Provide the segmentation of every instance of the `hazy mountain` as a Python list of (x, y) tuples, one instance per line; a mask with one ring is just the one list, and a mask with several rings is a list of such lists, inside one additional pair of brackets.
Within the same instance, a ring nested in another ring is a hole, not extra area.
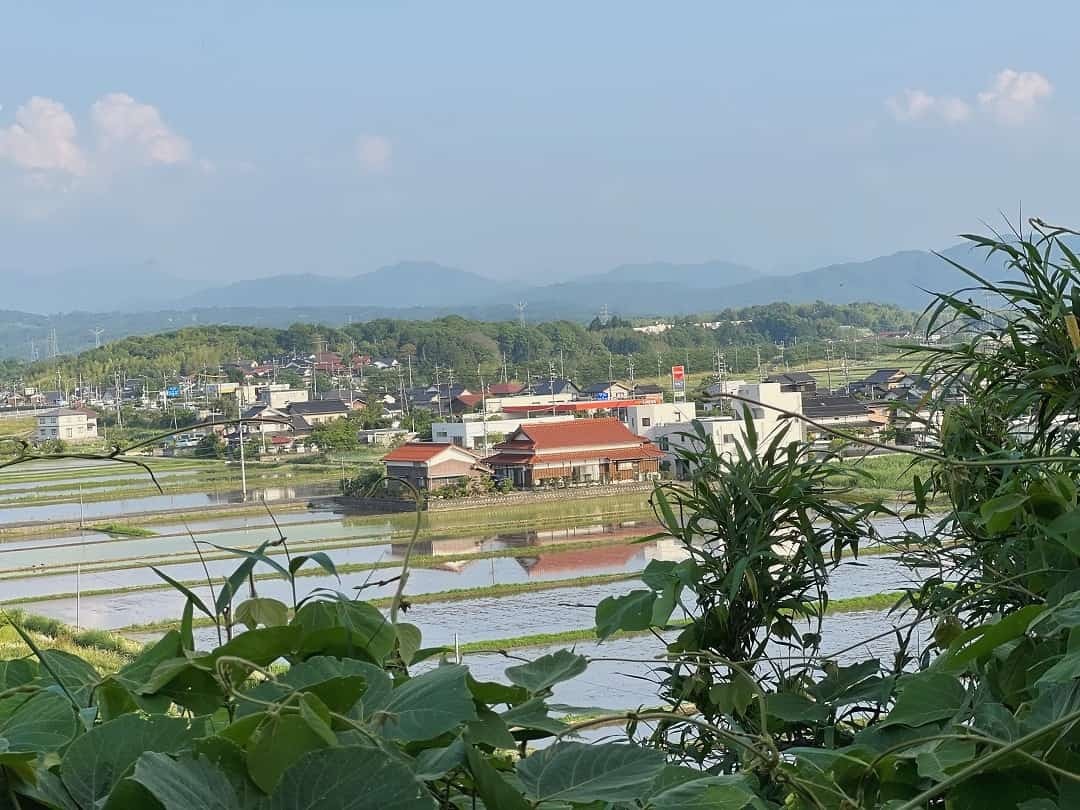
[[(784, 301), (799, 303), (821, 300), (833, 303), (850, 303), (862, 301), (889, 303), (911, 309), (922, 309), (931, 298), (927, 292), (950, 291), (969, 285), (971, 279), (936, 254), (925, 251), (904, 251), (866, 261), (841, 263), (787, 276), (771, 276), (728, 287), (723, 293), (726, 306), (739, 306)], [(962, 244), (941, 252), (974, 272), (986, 273), (993, 279), (1000, 279), (1004, 273), (1002, 263), (998, 258), (987, 262), (984, 251), (973, 250), (970, 245)]]
[(710, 261), (701, 263), (683, 264), (660, 262), (625, 264), (605, 272), (584, 277), (580, 280), (587, 283), (607, 282), (614, 283), (656, 283), (673, 284), (692, 289), (718, 289), (745, 282), (763, 276), (761, 272), (745, 265), (721, 261)]
[(220, 287), (207, 289), (183, 298), (177, 303), (189, 307), (224, 306), (260, 307), (341, 305), (383, 307), (450, 306), (494, 298), (504, 289), (503, 285), (474, 273), (429, 262), (403, 262), (353, 277), (341, 278), (306, 274), (284, 275), (237, 282)]

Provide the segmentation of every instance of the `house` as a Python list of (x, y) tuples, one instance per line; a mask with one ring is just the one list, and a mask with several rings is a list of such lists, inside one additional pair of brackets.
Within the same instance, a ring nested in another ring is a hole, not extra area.
[(877, 370), (863, 379), (849, 384), (849, 390), (853, 393), (860, 393), (866, 395), (874, 394), (876, 388), (880, 392), (887, 392), (899, 388), (912, 386), (916, 383), (916, 379), (900, 368), (886, 368)]
[(342, 373), (346, 370), (339, 353), (330, 351), (320, 351), (311, 356), (311, 363), (314, 370), (333, 375)]
[[(556, 378), (552, 379), (538, 380), (530, 385), (524, 393), (536, 397), (553, 397), (558, 401), (567, 401), (580, 398), (582, 393), (580, 389), (571, 381), (567, 379)], [(567, 399), (558, 399), (563, 396)]]
[(657, 476), (662, 453), (648, 441), (634, 434), (615, 418), (598, 419), (575, 419), (571, 421), (521, 425), (503, 442), (495, 445), (495, 453), (484, 460), (498, 480), (509, 479), (515, 487), (524, 488), (558, 483), (571, 484), (626, 482), (647, 480)]
[(630, 431), (641, 437), (652, 440), (658, 435), (660, 429), (668, 426), (681, 424), (685, 426), (697, 417), (696, 404), (691, 401), (635, 405), (617, 409), (617, 416)]
[(636, 384), (631, 390), (631, 396), (635, 398), (652, 397), (662, 397), (664, 393), (664, 389), (659, 385), (651, 383), (645, 384)]
[(357, 432), (358, 438), (361, 444), (389, 446), (398, 441), (410, 441), (416, 437), (417, 433), (398, 427), (382, 428), (362, 429)]
[(630, 397), (631, 392), (630, 388), (616, 381), (607, 381), (605, 382), (600, 382), (589, 385), (582, 389), (582, 396), (585, 399), (596, 400), (606, 400), (625, 399)]
[(350, 412), (350, 408), (342, 400), (314, 400), (316, 401), (294, 402), (289, 404), (286, 410), (290, 417), (301, 417), (304, 422), (312, 427), (347, 416)]
[(40, 414), (36, 417), (35, 441), (58, 440), (75, 443), (94, 440), (98, 438), (97, 423), (97, 413), (84, 409), (57, 408)]
[(489, 396), (494, 397), (514, 396), (522, 392), (525, 388), (524, 384), (516, 382), (502, 382), (490, 384), (487, 392)]
[(418, 489), (430, 491), (465, 479), (489, 475), (489, 471), (475, 454), (450, 443), (426, 442), (407, 442), (383, 457), (387, 477), (406, 481)]
[(746, 417), (751, 420), (759, 440), (758, 444), (759, 452), (767, 446), (771, 437), (787, 424), (787, 439), (793, 441), (801, 440), (804, 436), (803, 422), (796, 419), (787, 419), (777, 408), (793, 413), (802, 413), (802, 394), (782, 391), (779, 383), (743, 384), (735, 393), (745, 400), (727, 400), (731, 413), (719, 416), (698, 417), (687, 423), (669, 424), (656, 429), (654, 439), (677, 478), (686, 478), (694, 472), (691, 463), (681, 455), (680, 451), (700, 451), (704, 448), (699, 434), (710, 440), (720, 455), (734, 454), (737, 447), (747, 448)]
[(258, 402), (266, 404), (275, 409), (284, 409), (293, 403), (309, 401), (309, 392), (305, 389), (293, 389), (288, 384), (280, 383), (275, 383), (255, 388), (255, 396)]
[(379, 358), (371, 361), (371, 365), (376, 369), (383, 370), (400, 366), (399, 360), (392, 358)]
[(484, 398), (483, 395), (466, 391), (453, 397), (449, 402), (452, 412), (460, 414), (472, 410), (483, 403)]
[(43, 400), (42, 404), (46, 407), (53, 408), (67, 408), (69, 404), (67, 396), (62, 391), (44, 391), (43, 394)]
[[(802, 394), (802, 411), (805, 416), (825, 426), (841, 428), (862, 428), (877, 425), (870, 408), (866, 403), (850, 395)], [(807, 425), (807, 434), (821, 434), (821, 438), (829, 438), (829, 434)]]
[(780, 391), (791, 392), (795, 391), (806, 394), (817, 393), (817, 380), (808, 373), (799, 371), (771, 374), (764, 382), (771, 383), (776, 383), (780, 385)]
[(365, 401), (358, 392), (347, 389), (332, 389), (328, 391), (320, 391), (317, 398), (319, 400), (338, 400), (342, 402), (352, 410), (362, 409), (367, 406)]

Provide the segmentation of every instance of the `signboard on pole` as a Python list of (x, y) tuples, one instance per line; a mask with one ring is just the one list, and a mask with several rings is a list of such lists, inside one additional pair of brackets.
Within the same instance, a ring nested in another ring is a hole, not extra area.
[(685, 367), (682, 365), (675, 365), (671, 367), (671, 372), (673, 396), (674, 400), (681, 400), (685, 398)]
[(167, 397), (172, 398), (176, 398), (180, 396), (180, 387), (176, 385), (171, 385), (166, 387), (166, 393)]

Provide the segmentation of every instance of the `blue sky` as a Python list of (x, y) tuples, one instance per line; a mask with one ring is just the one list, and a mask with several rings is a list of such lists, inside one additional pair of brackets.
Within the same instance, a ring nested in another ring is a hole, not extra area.
[(1080, 201), (1074, 191), (1080, 145), (1080, 53), (1074, 44), (1080, 9), (1064, 4), (1041, 4), (1038, 19), (1007, 3), (804, 4), (650, 3), (151, 3), (53, 4), (26, 2), (6, 10), (0, 66), (0, 272), (137, 264), (150, 260), (178, 276), (218, 279), (293, 272), (352, 274), (407, 258), (432, 260), (502, 278), (560, 278), (634, 261), (731, 259), (764, 268), (806, 269), (830, 261), (953, 244), (955, 235), (1017, 211), (1080, 225)]

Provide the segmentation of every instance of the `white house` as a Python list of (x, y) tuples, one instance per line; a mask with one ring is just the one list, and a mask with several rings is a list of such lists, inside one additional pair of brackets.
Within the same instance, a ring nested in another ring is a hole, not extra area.
[(620, 419), (631, 431), (640, 436), (655, 441), (662, 429), (672, 425), (682, 425), (685, 430), (689, 423), (697, 417), (696, 404), (690, 400), (681, 402), (659, 403), (622, 407), (617, 410)]
[(97, 423), (97, 415), (91, 411), (60, 408), (41, 413), (37, 417), (37, 426), (35, 437), (36, 441), (59, 440), (67, 442), (82, 442), (98, 438)]
[(680, 478), (688, 476), (692, 471), (685, 460), (679, 457), (676, 451), (680, 449), (701, 450), (701, 443), (694, 437), (699, 426), (721, 454), (733, 453), (737, 446), (746, 446), (745, 414), (749, 413), (759, 440), (759, 449), (766, 447), (771, 437), (786, 424), (790, 424), (788, 439), (793, 441), (804, 439), (804, 427), (800, 420), (789, 420), (773, 408), (777, 407), (793, 413), (802, 413), (802, 395), (798, 392), (784, 392), (778, 383), (759, 383), (740, 386), (736, 394), (760, 405), (731, 399), (732, 413), (728, 415), (696, 418), (686, 423), (673, 423), (657, 428), (651, 438), (665, 454), (665, 460), (672, 464), (675, 475)]

